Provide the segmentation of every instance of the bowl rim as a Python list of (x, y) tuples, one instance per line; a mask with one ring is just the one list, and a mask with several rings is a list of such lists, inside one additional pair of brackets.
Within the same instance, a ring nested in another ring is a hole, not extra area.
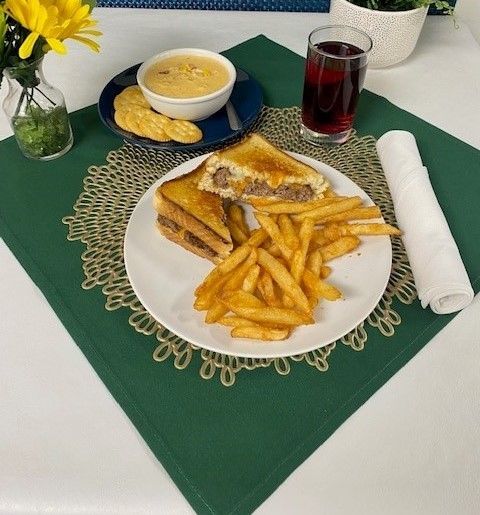
[[(143, 62), (139, 68), (136, 75), (137, 83), (141, 89), (146, 91), (151, 97), (159, 101), (172, 104), (185, 105), (196, 103), (203, 103), (218, 97), (232, 89), (236, 79), (236, 69), (231, 61), (219, 53), (204, 49), (189, 47), (187, 48), (177, 48), (166, 50), (154, 55)], [(160, 60), (171, 56), (184, 54), (201, 55), (210, 57), (219, 61), (226, 67), (230, 77), (228, 83), (221, 88), (209, 94), (195, 97), (181, 98), (170, 97), (158, 94), (154, 92), (146, 86), (143, 79), (147, 69), (152, 65)]]

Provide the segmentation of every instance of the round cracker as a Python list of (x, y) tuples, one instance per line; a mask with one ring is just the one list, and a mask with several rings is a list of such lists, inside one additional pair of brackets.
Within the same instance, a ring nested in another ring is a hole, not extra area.
[(193, 123), (189, 121), (183, 120), (173, 120), (164, 127), (165, 133), (175, 141), (182, 143), (188, 144), (195, 143), (201, 140), (203, 136), (202, 132), (198, 126)]
[(150, 109), (140, 106), (136, 104), (131, 104), (121, 108), (121, 109), (131, 113), (130, 117), (134, 117), (138, 120), (148, 116), (151, 112)]
[(117, 95), (120, 97), (126, 99), (136, 99), (136, 98), (145, 100), (145, 98), (141, 90), (124, 90)]
[(139, 123), (142, 117), (141, 113), (137, 110), (131, 110), (125, 112), (124, 120), (126, 124), (129, 128), (130, 132), (142, 137), (145, 137), (146, 135), (140, 127)]
[(149, 118), (144, 118), (138, 122), (139, 127), (145, 135), (145, 136), (154, 141), (160, 142), (164, 142), (171, 141), (171, 138), (165, 133), (164, 129), (156, 124)]
[(122, 90), (122, 93), (125, 93), (130, 91), (134, 91), (141, 92), (141, 87), (136, 84), (134, 85), (128, 86)]
[(143, 105), (150, 106), (149, 105), (142, 92), (134, 90), (136, 91), (129, 90), (131, 91), (125, 91), (121, 92), (118, 96), (123, 100), (128, 101), (126, 102), (138, 103)]
[(130, 132), (130, 129), (125, 120), (126, 111), (118, 110), (119, 111), (115, 111), (114, 116), (115, 123), (122, 129), (126, 131)]
[(129, 86), (123, 89), (117, 96), (125, 96), (123, 97), (132, 96), (143, 96), (142, 90), (141, 90), (139, 86), (135, 85), (133, 86)]
[(163, 128), (172, 121), (171, 120), (170, 118), (162, 114), (155, 112), (157, 111), (150, 110), (148, 114), (145, 116), (148, 118), (154, 123), (160, 127)]
[(117, 95), (114, 100), (113, 105), (115, 110), (127, 110), (132, 106), (139, 105), (128, 101), (120, 96), (121, 95)]
[(150, 108), (149, 104), (138, 86), (131, 86), (126, 88), (115, 97), (114, 102), (114, 106), (117, 110), (121, 105), (126, 104), (136, 104), (146, 108)]
[(170, 122), (169, 118), (165, 116), (152, 111), (148, 111), (139, 121), (140, 128), (146, 135), (146, 136), (155, 141), (162, 142), (170, 141), (172, 139), (165, 133), (164, 126)]

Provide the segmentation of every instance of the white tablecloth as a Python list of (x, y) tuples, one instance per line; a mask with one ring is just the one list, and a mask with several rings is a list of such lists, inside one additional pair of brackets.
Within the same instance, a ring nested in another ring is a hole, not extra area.
[[(0, 239), (0, 513), (116, 514), (191, 513), (191, 508), (96, 375), (41, 294)], [(399, 514), (475, 514), (480, 512), (480, 375), (480, 298), (461, 313), (298, 468), (259, 509), (258, 513)], [(183, 46), (198, 46), (220, 51), (261, 33), (304, 56), (308, 32), (329, 20), (326, 14), (164, 11), (96, 9), (103, 34), (101, 55), (92, 55), (84, 48), (71, 43), (68, 57), (48, 55), (44, 72), (65, 94), (70, 111), (94, 103), (110, 76), (162, 49)], [(414, 55), (402, 65), (384, 70), (368, 70), (366, 87), (479, 149), (480, 145), (480, 49), (463, 21), (457, 31), (448, 18), (429, 17)], [(4, 117), (0, 114), (0, 139), (11, 133)], [(467, 19), (466, 23), (479, 24), (480, 19)], [(0, 155), (0, 171), (7, 164)]]

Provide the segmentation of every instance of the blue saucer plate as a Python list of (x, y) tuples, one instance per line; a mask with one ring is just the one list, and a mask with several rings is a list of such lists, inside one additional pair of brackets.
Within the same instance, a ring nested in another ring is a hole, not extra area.
[(120, 73), (110, 80), (101, 93), (98, 104), (99, 115), (104, 124), (111, 130), (130, 143), (155, 149), (182, 151), (198, 150), (225, 143), (242, 135), (251, 126), (258, 116), (262, 107), (262, 91), (258, 82), (243, 70), (237, 68), (237, 80), (234, 86), (230, 99), (237, 113), (242, 125), (240, 130), (232, 130), (229, 125), (227, 114), (225, 107), (206, 119), (194, 123), (199, 126), (203, 133), (203, 139), (193, 144), (184, 144), (172, 141), (166, 142), (156, 142), (147, 138), (137, 136), (120, 128), (114, 121), (114, 110), (113, 103), (114, 99), (122, 90), (128, 86), (136, 84), (136, 73), (141, 64), (137, 64)]

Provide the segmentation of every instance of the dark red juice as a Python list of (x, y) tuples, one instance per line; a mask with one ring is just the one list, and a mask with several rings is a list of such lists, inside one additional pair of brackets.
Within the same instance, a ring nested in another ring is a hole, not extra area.
[(315, 132), (325, 134), (337, 134), (351, 129), (359, 95), (363, 86), (367, 65), (367, 57), (361, 49), (351, 44), (335, 41), (327, 41), (315, 45), (315, 50), (309, 48), (306, 65), (302, 110), (302, 120), (304, 125)]

